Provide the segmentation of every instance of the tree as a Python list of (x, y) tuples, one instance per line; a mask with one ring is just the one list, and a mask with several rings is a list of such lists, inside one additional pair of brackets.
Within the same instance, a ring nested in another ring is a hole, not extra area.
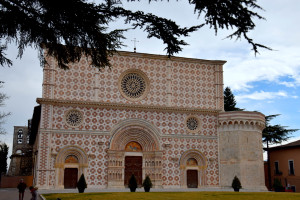
[(236, 107), (236, 103), (235, 98), (229, 87), (226, 87), (224, 91), (224, 110), (227, 111), (242, 111), (245, 109), (241, 109)]
[(274, 115), (265, 116), (265, 127), (262, 133), (262, 142), (266, 144), (267, 158), (268, 170), (269, 188), (272, 188), (271, 173), (270, 164), (269, 149), (269, 145), (274, 144), (279, 144), (283, 142), (283, 141), (287, 141), (290, 137), (289, 135), (294, 132), (300, 129), (286, 129), (286, 126), (276, 125), (271, 125), (270, 122), (273, 119), (278, 116), (280, 115), (278, 114), (276, 114)]
[(0, 166), (0, 177), (2, 173), (5, 173), (6, 175), (7, 169), (7, 163), (8, 149), (9, 149), (7, 145), (4, 143), (0, 143), (0, 161), (1, 159)]
[[(256, 4), (256, 0), (241, 0), (237, 1), (225, 0), (189, 0), (188, 3), (194, 6), (194, 10), (195, 14), (204, 18), (204, 22), (196, 26), (188, 27), (180, 27), (174, 21), (151, 14), (140, 11), (133, 12), (122, 7), (122, 0), (105, 0), (98, 4), (85, 0), (66, 0), (62, 1), (56, 0), (33, 0), (29, 1), (21, 0), (2, 0), (0, 3), (0, 64), (11, 66), (13, 62), (5, 56), (5, 51), (9, 43), (14, 42), (17, 44), (19, 52), (17, 56), (21, 58), (26, 47), (33, 47), (39, 50), (39, 55), (42, 66), (45, 61), (44, 57), (48, 55), (56, 58), (58, 66), (65, 69), (69, 68), (66, 64), (79, 61), (82, 56), (89, 57), (91, 65), (98, 68), (102, 68), (109, 65), (109, 57), (119, 48), (123, 45), (121, 41), (124, 37), (123, 33), (129, 29), (122, 30), (118, 29), (108, 31), (110, 23), (121, 18), (133, 29), (139, 28), (144, 30), (147, 34), (147, 38), (153, 38), (161, 39), (166, 46), (167, 55), (170, 56), (182, 50), (182, 46), (188, 44), (180, 38), (184, 37), (206, 25), (215, 30), (216, 35), (219, 29), (234, 29), (233, 33), (226, 37), (230, 39), (234, 38), (239, 39), (243, 38), (251, 45), (254, 52), (257, 53), (259, 47), (271, 50), (269, 47), (256, 43), (247, 34), (256, 27), (253, 19), (265, 19), (254, 10), (263, 10), (260, 6)], [(47, 50), (44, 56), (43, 49)], [(132, 3), (137, 1), (131, 0)]]
[[(0, 111), (0, 135), (3, 134), (7, 133), (6, 132), (2, 127), (2, 125), (4, 122), (4, 118), (8, 116), (9, 115), (11, 114), (9, 113), (8, 113)], [(7, 96), (7, 95), (1, 92), (0, 93), (0, 107), (3, 107), (4, 105), (4, 101), (9, 98)], [(0, 81), (0, 90), (3, 86), (2, 84), (5, 82)]]

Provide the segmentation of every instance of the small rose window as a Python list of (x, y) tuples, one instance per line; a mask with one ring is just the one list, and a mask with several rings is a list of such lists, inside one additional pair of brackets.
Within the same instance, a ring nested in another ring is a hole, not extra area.
[(67, 124), (72, 127), (76, 127), (80, 125), (82, 122), (83, 117), (81, 112), (77, 110), (71, 110), (67, 112), (65, 119)]

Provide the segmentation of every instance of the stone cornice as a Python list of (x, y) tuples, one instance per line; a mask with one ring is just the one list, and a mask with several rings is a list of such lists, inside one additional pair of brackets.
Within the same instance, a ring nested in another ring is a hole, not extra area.
[(219, 130), (235, 130), (239, 129), (250, 130), (256, 130), (256, 128), (260, 131), (264, 130), (265, 124), (265, 117), (262, 113), (258, 112), (240, 111), (233, 111), (229, 112), (220, 112), (219, 115), (218, 120), (219, 126)]
[(41, 98), (37, 98), (37, 103), (42, 104), (54, 105), (59, 106), (63, 105), (64, 106), (68, 106), (89, 107), (97, 107), (113, 109), (122, 109), (143, 110), (149, 111), (168, 112), (189, 113), (205, 113), (217, 115), (221, 110), (196, 109), (194, 108), (182, 108), (174, 107), (160, 106), (140, 105), (127, 104), (113, 103), (96, 102), (88, 101), (81, 101), (63, 100), (51, 99)]
[(118, 51), (114, 54), (122, 56), (127, 56), (141, 58), (146, 58), (155, 59), (166, 60), (184, 62), (194, 63), (205, 64), (219, 65), (223, 65), (228, 61), (218, 60), (208, 60), (192, 58), (178, 57), (172, 56), (169, 58), (168, 56), (164, 55), (159, 55), (142, 53), (138, 53), (123, 51)]
[[(79, 130), (67, 129), (69, 130), (55, 129), (40, 129), (40, 131), (45, 133), (60, 134), (67, 134), (71, 135), (72, 134), (97, 135), (101, 135), (105, 136), (107, 135), (111, 136), (111, 135), (110, 131), (93, 131)], [(165, 135), (161, 134), (158, 136), (162, 139), (163, 138), (176, 138), (181, 139), (179, 138), (194, 139), (202, 139), (213, 140), (217, 140), (218, 136), (197, 135), (189, 135), (185, 134), (179, 135)]]

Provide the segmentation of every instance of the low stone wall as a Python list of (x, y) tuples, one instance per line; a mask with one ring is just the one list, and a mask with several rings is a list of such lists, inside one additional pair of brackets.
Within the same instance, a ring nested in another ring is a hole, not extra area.
[(1, 179), (0, 188), (16, 188), (20, 180), (20, 179), (24, 179), (25, 184), (26, 182), (27, 187), (34, 185), (33, 184), (33, 176), (2, 176)]

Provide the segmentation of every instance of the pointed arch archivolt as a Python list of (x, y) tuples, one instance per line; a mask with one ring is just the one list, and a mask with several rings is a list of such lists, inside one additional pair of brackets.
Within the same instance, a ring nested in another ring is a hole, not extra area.
[(140, 144), (144, 152), (145, 151), (158, 151), (160, 150), (159, 143), (159, 137), (160, 133), (158, 129), (152, 124), (147, 121), (140, 119), (126, 119), (117, 124), (112, 130), (111, 133), (112, 136), (110, 144), (110, 149), (113, 150), (119, 150), (123, 151), (127, 144), (133, 141), (134, 141)]

